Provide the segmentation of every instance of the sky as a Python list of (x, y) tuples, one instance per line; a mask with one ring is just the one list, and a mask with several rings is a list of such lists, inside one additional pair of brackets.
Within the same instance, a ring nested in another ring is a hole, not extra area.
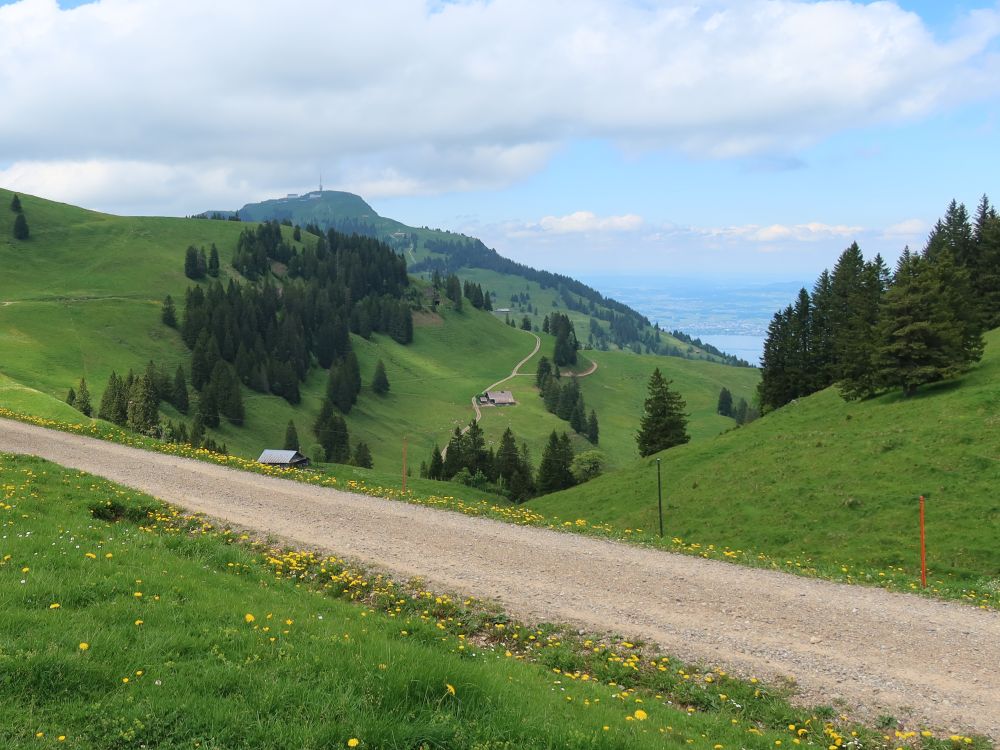
[(1000, 4), (999, 0), (866, 2), (843, 0), (491, 0), (383, 0), (378, 3), (157, 0), (0, 0), (0, 183), (3, 187), (112, 213), (183, 216), (316, 188), (358, 192), (381, 214), (412, 224), (472, 233), (509, 258), (567, 274), (809, 283), (853, 241), (892, 262), (905, 245), (918, 248), (953, 197), (973, 209), (983, 193), (1000, 200)]

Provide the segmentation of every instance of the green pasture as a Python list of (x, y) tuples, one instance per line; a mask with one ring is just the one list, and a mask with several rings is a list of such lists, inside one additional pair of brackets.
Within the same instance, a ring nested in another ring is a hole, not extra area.
[(852, 575), (853, 566), (864, 566), (877, 577), (901, 568), (912, 577), (919, 569), (918, 496), (927, 496), (928, 557), (933, 579), (978, 583), (995, 597), (1000, 589), (1000, 494), (1000, 389), (1000, 329), (986, 334), (987, 347), (982, 362), (971, 372), (954, 381), (926, 387), (909, 400), (896, 393), (861, 402), (844, 402), (834, 388), (792, 403), (744, 427), (662, 452), (578, 487), (532, 501), (531, 506), (543, 514), (610, 523), (618, 527), (651, 530), (657, 527), (656, 459), (660, 459), (665, 491), (665, 534), (668, 547), (673, 536), (690, 543), (735, 549)]
[[(404, 586), (340, 560), (302, 550), (269, 548), (199, 520), (184, 518), (148, 496), (33, 458), (0, 454), (1, 518), (7, 540), (0, 562), (0, 720), (4, 748), (266, 748), (304, 750), (323, 748), (637, 748), (670, 747), (771, 749), (784, 743), (820, 748), (854, 730), (867, 747), (880, 750), (900, 744), (864, 727), (841, 723), (833, 707), (795, 708), (763, 682), (736, 680), (708, 667), (686, 665), (618, 637), (586, 639), (573, 631), (521, 625), (494, 607), (466, 598)], [(906, 747), (946, 750), (948, 741), (916, 736)], [(986, 750), (988, 743), (970, 738), (971, 750)]]

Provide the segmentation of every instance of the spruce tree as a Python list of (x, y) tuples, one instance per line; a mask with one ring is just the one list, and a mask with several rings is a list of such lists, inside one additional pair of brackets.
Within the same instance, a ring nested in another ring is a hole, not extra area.
[(717, 404), (717, 414), (728, 417), (732, 415), (733, 404), (732, 393), (724, 386), (720, 391)]
[(390, 387), (383, 361), (379, 359), (376, 364), (375, 370), (372, 382), (372, 390), (379, 395), (385, 395), (390, 389)]
[(430, 479), (439, 480), (443, 480), (443, 460), (441, 454), (441, 450), (438, 444), (435, 444), (431, 456), (426, 476)]
[(165, 298), (162, 304), (161, 315), (161, 321), (166, 325), (173, 328), (177, 328), (176, 310), (172, 297), (168, 294)]
[(76, 395), (75, 390), (71, 387), (68, 392), (67, 396), (65, 400), (68, 405), (75, 408), (76, 402)]
[(29, 238), (30, 232), (28, 225), (23, 213), (18, 213), (15, 220), (13, 228), (13, 235), (16, 240), (26, 240)]
[(362, 441), (358, 443), (355, 449), (352, 463), (356, 466), (369, 469), (373, 468), (372, 456), (368, 444)]
[(289, 420), (286, 430), (283, 448), (286, 450), (299, 450), (299, 441), (296, 428), (293, 420)]
[(18, 195), (14, 193), (10, 206), (10, 210), (18, 214), (22, 213), (22, 206)]
[(182, 365), (178, 365), (174, 378), (170, 401), (177, 410), (183, 414), (187, 414), (189, 409), (189, 403), (188, 390)]
[(571, 470), (572, 454), (568, 436), (564, 432), (561, 439), (553, 429), (545, 448), (539, 468), (537, 482), (537, 488), (540, 494), (546, 494), (570, 487), (574, 482)]
[(158, 419), (157, 406), (157, 400), (154, 385), (145, 373), (133, 380), (129, 389), (126, 413), (126, 426), (131, 430), (139, 433), (148, 434), (157, 423)]
[(932, 259), (913, 254), (904, 254), (900, 259), (893, 284), (886, 296), (879, 332), (877, 383), (884, 388), (900, 387), (905, 397), (912, 396), (920, 385), (952, 377), (968, 370), (982, 356), (983, 348), (979, 318), (974, 307), (969, 305), (971, 286), (968, 272), (956, 264), (950, 250), (946, 248), (940, 250)]
[(686, 429), (687, 422), (686, 405), (680, 395), (669, 388), (670, 382), (664, 380), (658, 367), (651, 376), (648, 387), (648, 394), (644, 406), (644, 413), (640, 421), (640, 428), (636, 438), (640, 454), (643, 457), (690, 441)]
[(220, 269), (220, 259), (218, 250), (214, 242), (213, 242), (211, 246), (209, 259), (207, 266), (207, 274), (213, 277), (218, 277)]
[(589, 442), (594, 445), (599, 445), (599, 428), (597, 416), (594, 410), (591, 410), (587, 423), (586, 436)]
[(185, 253), (184, 271), (187, 277), (193, 280), (201, 278), (199, 274), (197, 249), (189, 245)]
[(92, 408), (89, 391), (85, 379), (81, 378), (77, 392), (74, 405), (76, 409), (89, 418), (92, 413)]

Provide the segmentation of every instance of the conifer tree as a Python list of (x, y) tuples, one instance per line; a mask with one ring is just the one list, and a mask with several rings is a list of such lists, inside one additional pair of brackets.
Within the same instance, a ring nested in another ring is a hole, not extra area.
[(639, 431), (636, 438), (640, 454), (643, 457), (690, 441), (686, 429), (687, 422), (686, 405), (680, 395), (669, 388), (670, 382), (665, 380), (657, 367), (650, 379)]
[(575, 483), (571, 470), (571, 465), (573, 456), (568, 436), (563, 432), (561, 439), (553, 429), (544, 451), (538, 473), (537, 486), (539, 493), (543, 495), (570, 487)]
[(597, 416), (594, 410), (591, 410), (587, 423), (586, 434), (588, 441), (594, 445), (599, 444), (599, 428)]
[(71, 387), (68, 392), (66, 399), (66, 403), (70, 406), (75, 408), (76, 402), (76, 395), (75, 390)]
[(726, 387), (722, 387), (718, 398), (717, 407), (717, 413), (728, 417), (732, 415), (733, 403), (732, 394)]
[(956, 265), (950, 250), (942, 248), (932, 259), (906, 252), (900, 259), (893, 284), (887, 294), (879, 330), (881, 346), (878, 351), (876, 379), (879, 386), (887, 388), (900, 387), (906, 397), (912, 396), (920, 385), (952, 377), (965, 371), (982, 356), (983, 348), (979, 318), (974, 306), (970, 306), (971, 286), (967, 270)]
[(441, 480), (444, 478), (443, 473), (443, 460), (441, 454), (441, 450), (438, 444), (435, 443), (431, 456), (427, 472), (428, 479)]
[(13, 228), (13, 235), (16, 240), (26, 240), (29, 238), (30, 232), (28, 225), (23, 213), (18, 213), (15, 220)]
[(214, 242), (213, 242), (210, 249), (210, 253), (207, 266), (207, 274), (213, 277), (218, 277), (220, 269), (220, 259), (218, 250)]
[(102, 397), (97, 417), (124, 427), (127, 420), (127, 407), (128, 399), (127, 392), (124, 382), (116, 373), (112, 371)]
[(178, 365), (174, 378), (170, 401), (177, 410), (183, 414), (187, 414), (189, 409), (189, 403), (188, 390), (182, 365)]
[(368, 444), (362, 441), (356, 445), (352, 462), (356, 466), (369, 469), (373, 468), (372, 456)]
[(390, 389), (390, 387), (383, 361), (379, 359), (376, 364), (375, 370), (372, 382), (372, 390), (379, 395), (385, 395)]
[(158, 405), (154, 385), (145, 373), (138, 377), (134, 378), (129, 389), (126, 413), (126, 426), (131, 430), (139, 433), (148, 434), (157, 423), (158, 419), (157, 409)]
[(456, 426), (447, 446), (444, 452), (442, 472), (442, 478), (449, 481), (465, 464), (465, 460), (463, 455), (464, 445), (463, 437), (460, 428)]
[(217, 428), (220, 422), (218, 402), (216, 394), (213, 389), (207, 386), (201, 390), (198, 401), (197, 417), (200, 417), (205, 427)]
[(18, 195), (14, 193), (10, 206), (10, 210), (18, 214), (22, 213), (22, 206)]
[(173, 328), (177, 327), (176, 309), (172, 297), (168, 293), (163, 302), (161, 312), (161, 321), (166, 325)]
[(197, 249), (193, 246), (189, 245), (185, 253), (185, 260), (184, 267), (185, 275), (192, 280), (196, 280), (203, 277), (199, 274)]
[(283, 448), (286, 450), (299, 450), (299, 441), (297, 431), (293, 420), (289, 420), (286, 430)]
[(89, 418), (92, 413), (92, 406), (89, 391), (85, 379), (81, 378), (77, 392), (74, 405), (76, 409)]

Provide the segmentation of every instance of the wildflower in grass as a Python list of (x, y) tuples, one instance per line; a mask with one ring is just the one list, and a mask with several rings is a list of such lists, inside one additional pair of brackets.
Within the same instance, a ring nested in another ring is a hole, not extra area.
[(49, 610), (59, 609), (61, 605), (58, 603), (53, 603), (49, 605)]
[(348, 739), (347, 743), (347, 747), (354, 748), (359, 746), (360, 742), (357, 738), (353, 738)]
[(111, 559), (113, 558), (113, 554), (109, 552), (110, 553), (106, 553), (105, 558), (107, 559)]
[(249, 624), (254, 622), (256, 618), (255, 617), (254, 615), (250, 613), (246, 613), (244, 617), (245, 622)]
[(90, 648), (89, 643), (85, 642), (81, 642), (78, 647), (80, 651), (86, 651)]
[(138, 619), (133, 623), (137, 626), (142, 626), (144, 623), (145, 622), (141, 619)]
[(648, 714), (642, 709), (638, 709), (633, 714), (636, 720), (643, 721), (648, 718)]
[(457, 695), (456, 694), (456, 691), (454, 687), (450, 684), (446, 683), (446, 689), (449, 694), (453, 696)]

